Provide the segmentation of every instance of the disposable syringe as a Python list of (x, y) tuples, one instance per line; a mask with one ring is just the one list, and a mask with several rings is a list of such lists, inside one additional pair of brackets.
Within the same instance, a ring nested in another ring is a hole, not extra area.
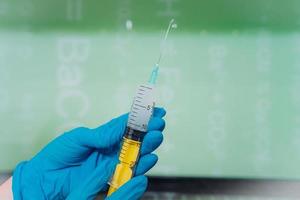
[(107, 196), (111, 195), (114, 192), (134, 176), (134, 170), (139, 158), (141, 144), (145, 135), (147, 131), (149, 121), (152, 115), (155, 104), (154, 95), (154, 91), (156, 80), (158, 76), (159, 64), (163, 54), (167, 37), (171, 27), (176, 28), (174, 25), (174, 21), (173, 18), (170, 22), (164, 38), (162, 48), (157, 62), (153, 70), (152, 70), (150, 78), (147, 84), (143, 84), (139, 86), (130, 111), (128, 119), (127, 125), (120, 152), (119, 157), (119, 162), (109, 183), (110, 187)]

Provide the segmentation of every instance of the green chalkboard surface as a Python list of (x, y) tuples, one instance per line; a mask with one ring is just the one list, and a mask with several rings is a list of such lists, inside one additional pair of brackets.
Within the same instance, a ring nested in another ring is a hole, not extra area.
[(91, 0), (54, 0), (45, 2), (36, 0), (0, 0), (0, 171), (11, 171), (19, 161), (30, 158), (52, 139), (65, 131), (78, 126), (96, 127), (116, 116), (129, 111), (137, 85), (147, 81), (150, 72), (158, 56), (163, 33), (171, 17), (176, 20), (178, 28), (170, 34), (157, 85), (157, 105), (165, 107), (168, 113), (166, 119), (167, 127), (164, 134), (164, 142), (157, 152), (160, 158), (158, 165), (152, 170), (150, 174), (164, 176), (228, 177), (300, 179), (300, 34), (299, 30), (300, 14), (300, 2), (296, 0), (280, 1), (205, 0), (201, 1), (167, 0), (144, 1), (130, 0), (99, 1)]

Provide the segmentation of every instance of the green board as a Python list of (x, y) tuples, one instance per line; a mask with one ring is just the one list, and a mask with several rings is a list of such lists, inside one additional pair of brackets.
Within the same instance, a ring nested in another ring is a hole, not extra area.
[(290, 179), (300, 179), (300, 37), (298, 25), (300, 21), (299, 0), (290, 0), (285, 2), (275, 1), (210, 0), (196, 1), (170, 0), (144, 1), (127, 0), (111, 1), (55, 0), (44, 2), (36, 0), (0, 0), (0, 171), (10, 171), (20, 161), (31, 157), (48, 142), (65, 131), (78, 126), (96, 127), (114, 117), (129, 111), (134, 93), (138, 85), (147, 81), (150, 72), (158, 56), (163, 32), (172, 17), (176, 20), (178, 28), (170, 34), (157, 85), (157, 104), (166, 108), (168, 113), (166, 119), (167, 125), (164, 142), (157, 152), (160, 158), (158, 165), (151, 171), (151, 175), (172, 176), (269, 178)]

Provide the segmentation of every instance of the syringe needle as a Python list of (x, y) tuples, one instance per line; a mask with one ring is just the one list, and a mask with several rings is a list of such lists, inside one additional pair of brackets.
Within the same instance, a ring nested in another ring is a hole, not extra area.
[(164, 53), (167, 39), (169, 33), (171, 28), (175, 28), (178, 26), (174, 23), (175, 21), (176, 20), (172, 19), (170, 21), (164, 37), (164, 39), (163, 39), (161, 48), (159, 56), (154, 68), (152, 71), (149, 81), (148, 81), (149, 83), (154, 85), (158, 76), (159, 64), (161, 60)]
[(168, 27), (165, 33), (164, 39), (163, 39), (161, 48), (160, 53), (158, 59), (156, 63), (156, 67), (157, 65), (158, 67), (161, 60), (165, 50), (166, 43), (168, 36), (169, 33), (171, 28), (175, 28), (178, 26), (175, 24), (175, 20), (173, 19), (171, 19), (169, 23)]

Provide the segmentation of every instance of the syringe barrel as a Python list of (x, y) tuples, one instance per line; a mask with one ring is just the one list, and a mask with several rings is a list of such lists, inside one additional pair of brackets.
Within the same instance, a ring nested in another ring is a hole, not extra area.
[(135, 168), (139, 158), (141, 144), (146, 133), (148, 128), (148, 124), (151, 117), (153, 113), (154, 105), (154, 85), (141, 85), (139, 86), (131, 108), (131, 111), (129, 115), (128, 120), (126, 131), (124, 135), (120, 152), (119, 157), (119, 162), (116, 167), (115, 171), (112, 178), (109, 183), (110, 187), (108, 192), (108, 196), (110, 195), (133, 177)]
[(141, 144), (144, 137), (145, 133), (140, 131), (137, 131), (127, 126), (126, 131), (126, 132), (123, 138), (122, 144), (119, 156), (119, 162), (116, 167), (115, 171), (111, 180), (109, 183), (110, 187), (107, 196), (111, 195), (111, 194), (124, 184), (131, 179), (134, 174), (136, 164), (137, 164), (139, 157)]

